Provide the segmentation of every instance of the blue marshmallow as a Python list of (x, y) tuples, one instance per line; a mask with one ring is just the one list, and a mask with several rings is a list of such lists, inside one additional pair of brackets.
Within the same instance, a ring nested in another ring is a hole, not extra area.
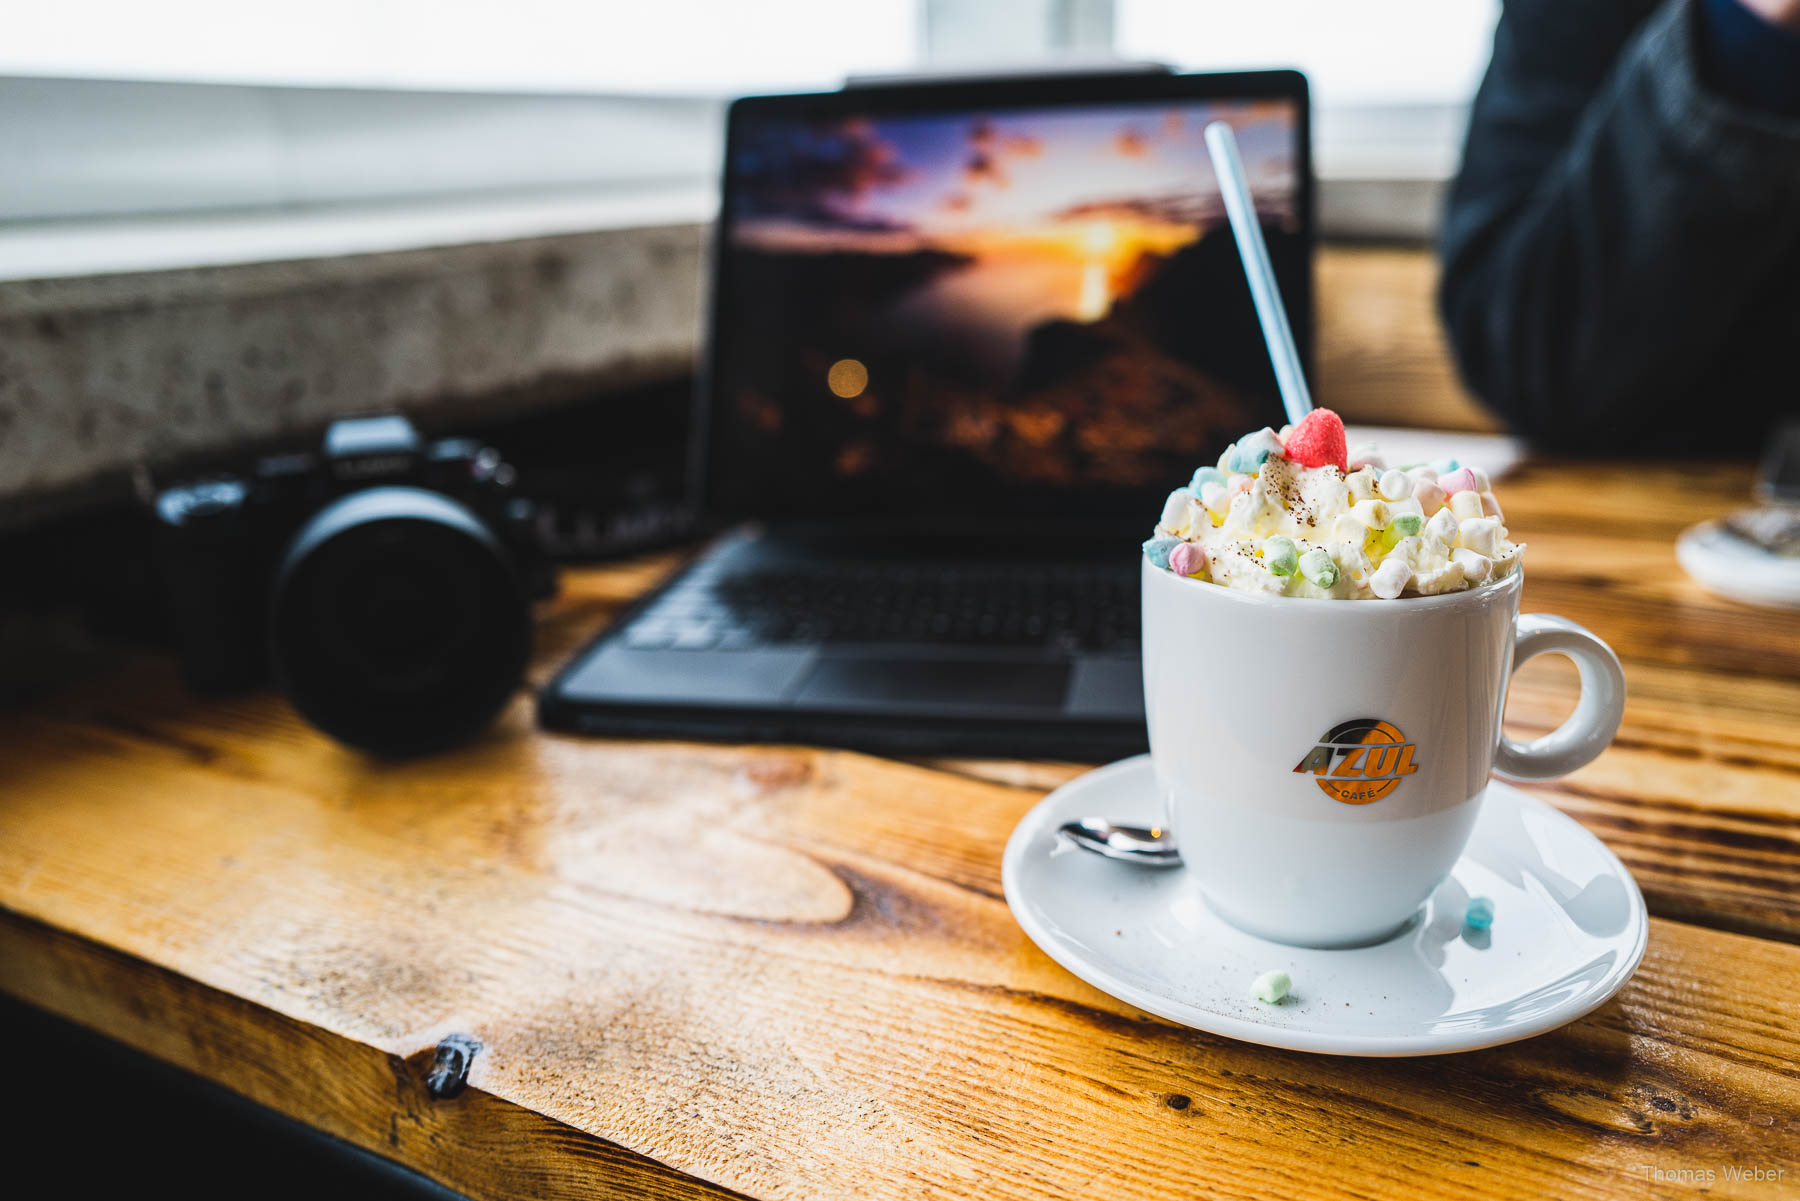
[(1181, 541), (1178, 537), (1158, 536), (1147, 540), (1142, 545), (1143, 552), (1155, 567), (1168, 570), (1170, 554)]
[(1465, 914), (1465, 925), (1472, 930), (1486, 930), (1492, 925), (1494, 914), (1494, 903), (1486, 897), (1474, 897), (1468, 903)]
[(1234, 446), (1229, 463), (1230, 471), (1239, 474), (1257, 474), (1270, 452), (1265, 449), (1254, 449)]
[(1265, 427), (1239, 440), (1228, 451), (1229, 460), (1225, 465), (1232, 472), (1242, 474), (1256, 474), (1270, 454), (1281, 452), (1283, 448), (1279, 438), (1271, 429)]
[(1205, 483), (1212, 482), (1224, 486), (1228, 481), (1228, 473), (1215, 466), (1203, 466), (1195, 471), (1189, 487), (1194, 494), (1199, 495)]

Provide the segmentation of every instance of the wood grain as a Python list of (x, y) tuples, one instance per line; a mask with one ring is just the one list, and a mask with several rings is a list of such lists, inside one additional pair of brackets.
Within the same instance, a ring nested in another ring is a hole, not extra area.
[(1406, 247), (1322, 246), (1316, 260), (1317, 327), (1314, 391), (1317, 403), (1337, 410), (1348, 422), (1487, 431), (1500, 430), (1500, 423), (1471, 398), (1455, 374), (1435, 311), (1436, 264), (1430, 256)]
[[(11, 764), (30, 746), (34, 777), (11, 780), (0, 836), (6, 988), (283, 1106), (278, 1090), (240, 1078), (264, 1072), (284, 1083), (313, 1056), (350, 1081), (287, 1103), (378, 1149), (383, 1120), (418, 1121), (414, 1093), (395, 1101), (393, 1058), (414, 1061), (452, 1030), (480, 1040), (470, 1091), (552, 1119), (635, 1153), (624, 1161), (584, 1148), (547, 1167), (514, 1164), (549, 1136), (526, 1116), (486, 1117), (520, 1148), (479, 1170), (480, 1129), (459, 1127), (418, 1155), (405, 1137), (385, 1151), (478, 1195), (504, 1195), (525, 1170), (544, 1195), (583, 1195), (590, 1171), (615, 1188), (647, 1158), (753, 1196), (1182, 1196), (1282, 1191), (1296, 1195), (1432, 1196), (1449, 1171), (1461, 1196), (1645, 1194), (1634, 1165), (1752, 1161), (1800, 1172), (1800, 1010), (1783, 989), (1753, 993), (1720, 982), (1800, 980), (1800, 948), (1658, 921), (1646, 967), (1620, 1000), (1565, 1031), (1518, 1046), (1428, 1063), (1362, 1063), (1265, 1051), (1167, 1026), (1079, 983), (1030, 946), (1000, 900), (995, 849), (1037, 793), (841, 752), (612, 743), (526, 736), (523, 711), (482, 745), (406, 771), (363, 763), (313, 738), (267, 700), (208, 709), (205, 737), (170, 739), (165, 723), (15, 721), (0, 747)], [(130, 1020), (88, 995), (144, 996), (132, 959), (198, 985)], [(245, 1022), (247, 1008), (289, 1020)]]
[(31, 922), (0, 920), (0, 985), (20, 999), (72, 1019), (325, 1132), (406, 1165), (450, 1187), (472, 1195), (648, 1199), (728, 1198), (738, 1196), (479, 1090), (467, 1090), (452, 1100), (436, 1100), (424, 1085), (428, 1050), (406, 1058), (342, 1037), (148, 963)]
[[(1525, 605), (1581, 620), (1621, 651), (1630, 689), (1619, 742), (1591, 766), (1539, 792), (1596, 831), (1633, 868), (1656, 914), (1644, 967), (1617, 1000), (1568, 1028), (1510, 1047), (1424, 1061), (1356, 1061), (1269, 1051), (1169, 1026), (1080, 983), (1025, 940), (1001, 899), (997, 848), (1028, 807), (1083, 765), (959, 760), (895, 762), (838, 751), (572, 739), (536, 733), (525, 697), (477, 744), (416, 764), (376, 764), (328, 743), (266, 692), (219, 701), (188, 697), (163, 658), (139, 655), (0, 718), (0, 987), (479, 1197), (713, 1196), (810, 1197), (1657, 1197), (1687, 1195), (1680, 1173), (1712, 1171), (1712, 1196), (1789, 1197), (1800, 1185), (1800, 625), (1800, 615), (1752, 610), (1702, 594), (1673, 565), (1674, 535), (1748, 496), (1747, 465), (1532, 462), (1500, 485), (1509, 523), (1529, 544)], [(1323, 259), (1329, 310), (1370, 328), (1321, 359), (1359, 420), (1405, 420), (1399, 410), (1354, 410), (1352, 397), (1407, 396), (1442, 423), (1461, 401), (1421, 314), (1429, 264), (1384, 250)], [(678, 560), (663, 556), (571, 576), (540, 622), (537, 680)], [(1507, 723), (1519, 735), (1550, 729), (1573, 704), (1573, 673), (1552, 659), (1531, 664), (1514, 681)], [(480, 1042), (464, 1094), (434, 1101), (421, 1080), (434, 1045), (450, 1033)], [(1785, 1171), (1772, 1182), (1721, 1175), (1727, 1165)], [(1353, 345), (1381, 346), (1392, 371), (1360, 358)]]

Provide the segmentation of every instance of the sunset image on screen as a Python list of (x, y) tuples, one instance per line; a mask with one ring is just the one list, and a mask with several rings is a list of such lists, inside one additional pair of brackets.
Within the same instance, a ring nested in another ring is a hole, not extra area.
[[(1026, 482), (1137, 485), (1169, 455), (1197, 455), (1216, 431), (1243, 428), (1255, 399), (1273, 390), (1201, 131), (1214, 118), (1233, 124), (1278, 270), (1303, 252), (1298, 243), (1292, 104), (1285, 100), (775, 121), (746, 124), (733, 141), (727, 310), (746, 319), (721, 333), (723, 379), (747, 434), (816, 444), (817, 459), (839, 474), (879, 479), (897, 470), (956, 473), (959, 461)], [(853, 395), (842, 384), (846, 361), (858, 365)]]

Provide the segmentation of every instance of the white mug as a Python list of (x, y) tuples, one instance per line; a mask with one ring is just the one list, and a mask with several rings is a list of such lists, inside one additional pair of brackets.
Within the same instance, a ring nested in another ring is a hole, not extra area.
[[(1465, 846), (1492, 771), (1517, 779), (1544, 779), (1571, 772), (1599, 755), (1618, 731), (1625, 695), (1622, 669), (1612, 650), (1586, 629), (1561, 617), (1519, 613), (1520, 574), (1465, 591), (1432, 597), (1345, 601), (1257, 595), (1175, 575), (1145, 560), (1142, 568), (1144, 677), (1151, 753), (1171, 832), (1207, 900), (1222, 917), (1250, 933), (1280, 942), (1321, 947), (1366, 945), (1398, 932), (1446, 876)], [(1574, 714), (1556, 731), (1524, 745), (1505, 737), (1500, 726), (1511, 668), (1545, 651), (1566, 654), (1578, 666), (1582, 693)]]

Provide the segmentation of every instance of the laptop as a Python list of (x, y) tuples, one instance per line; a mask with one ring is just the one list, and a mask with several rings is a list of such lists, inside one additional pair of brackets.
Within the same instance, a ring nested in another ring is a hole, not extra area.
[(1139, 552), (1169, 492), (1246, 430), (1283, 423), (1277, 390), (1201, 134), (1215, 118), (1233, 123), (1301, 352), (1310, 348), (1313, 226), (1307, 88), (1301, 74), (1281, 71), (1203, 75), (1129, 74), (853, 87), (837, 93), (740, 99), (730, 109), (708, 343), (696, 404), (695, 503), (721, 533), (693, 561), (603, 631), (540, 694), (540, 719), (550, 728), (616, 735), (817, 743), (888, 753), (1111, 759), (1146, 747), (1139, 642)]

